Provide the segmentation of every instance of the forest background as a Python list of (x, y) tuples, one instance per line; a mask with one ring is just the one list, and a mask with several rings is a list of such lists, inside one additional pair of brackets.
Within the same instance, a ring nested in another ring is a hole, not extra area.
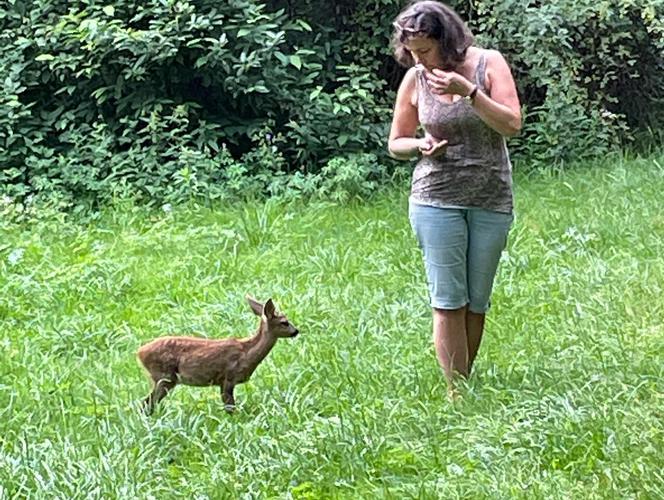
[[(333, 2), (306, 0), (206, 0), (120, 1), (8, 0), (0, 11), (0, 189), (8, 199), (52, 199), (63, 205), (98, 204), (128, 196), (150, 204), (198, 199), (225, 200), (241, 197), (305, 197), (325, 193), (338, 199), (368, 196), (380, 184), (409, 169), (391, 161), (385, 148), (395, 91), (405, 70), (394, 63), (389, 43), (391, 24), (404, 2), (393, 0), (344, 0)], [(456, 1), (449, 2), (470, 25), (479, 45), (500, 50), (512, 66), (524, 111), (524, 131), (509, 144), (518, 169), (565, 164), (595, 158), (617, 149), (642, 151), (660, 143), (664, 108), (664, 2), (658, 0)]]

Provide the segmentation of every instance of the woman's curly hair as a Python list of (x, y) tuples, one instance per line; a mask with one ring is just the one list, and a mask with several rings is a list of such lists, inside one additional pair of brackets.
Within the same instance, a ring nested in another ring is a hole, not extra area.
[(443, 3), (429, 0), (413, 2), (398, 15), (393, 23), (394, 29), (392, 44), (396, 61), (402, 66), (409, 67), (414, 66), (414, 59), (405, 45), (412, 37), (426, 37), (436, 39), (440, 44), (441, 51), (444, 61), (444, 69), (451, 69), (464, 61), (468, 47), (473, 44), (474, 38), (467, 26), (455, 11)]

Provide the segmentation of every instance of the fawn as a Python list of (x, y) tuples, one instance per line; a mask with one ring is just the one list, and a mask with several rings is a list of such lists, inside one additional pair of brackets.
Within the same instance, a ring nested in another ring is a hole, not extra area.
[(222, 339), (211, 339), (171, 336), (158, 338), (140, 347), (137, 354), (140, 361), (146, 369), (154, 384), (153, 390), (144, 401), (143, 408), (147, 414), (151, 414), (158, 403), (178, 384), (194, 386), (219, 386), (226, 412), (232, 413), (236, 407), (233, 392), (236, 385), (247, 381), (258, 365), (267, 355), (275, 344), (278, 338), (295, 337), (299, 333), (298, 329), (291, 325), (285, 316), (276, 312), (272, 298), (263, 305), (247, 294), (246, 299), (254, 313), (261, 318), (257, 331), (252, 337), (241, 339), (232, 338)]

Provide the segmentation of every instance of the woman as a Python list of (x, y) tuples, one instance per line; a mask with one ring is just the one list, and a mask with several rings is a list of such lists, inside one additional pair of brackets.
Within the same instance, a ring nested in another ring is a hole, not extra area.
[[(468, 376), (479, 348), (496, 270), (513, 218), (511, 167), (504, 137), (515, 135), (521, 128), (520, 106), (514, 81), (506, 61), (498, 51), (473, 46), (473, 37), (466, 25), (450, 7), (435, 1), (420, 1), (412, 4), (399, 14), (394, 23), (393, 45), (397, 62), (409, 68), (398, 90), (389, 140), (389, 153), (400, 160), (420, 156), (413, 174), (409, 206), (410, 221), (423, 253), (433, 312), (433, 338), (438, 361), (444, 370), (452, 395), (456, 375)], [(420, 125), (424, 130), (423, 138), (416, 136)]]

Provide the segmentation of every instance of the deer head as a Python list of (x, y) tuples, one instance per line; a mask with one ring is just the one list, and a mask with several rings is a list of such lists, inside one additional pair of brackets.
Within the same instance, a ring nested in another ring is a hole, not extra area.
[(276, 311), (274, 304), (271, 298), (263, 305), (251, 296), (247, 294), (246, 299), (254, 313), (261, 318), (261, 327), (265, 333), (276, 338), (294, 337), (298, 335), (299, 330), (290, 324), (286, 316)]

